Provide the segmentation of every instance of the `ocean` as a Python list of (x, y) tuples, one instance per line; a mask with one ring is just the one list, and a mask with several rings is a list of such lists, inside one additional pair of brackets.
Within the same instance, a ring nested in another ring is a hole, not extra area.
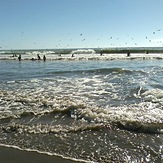
[[(77, 162), (87, 162), (102, 163), (106, 162), (129, 163), (143, 163), (141, 162), (159, 163), (163, 162), (163, 69), (163, 53), (154, 53), (150, 54), (138, 53), (131, 54), (128, 58), (126, 54), (105, 54), (101, 55), (92, 49), (84, 50), (79, 49), (68, 52), (57, 51), (53, 50), (47, 51), (42, 50), (10, 51), (0, 51), (0, 146), (19, 149), (23, 151), (33, 151), (51, 156), (57, 156)], [(37, 54), (42, 58), (37, 61)], [(19, 55), (21, 55), (21, 61), (17, 60)], [(44, 54), (47, 60), (42, 60)]]

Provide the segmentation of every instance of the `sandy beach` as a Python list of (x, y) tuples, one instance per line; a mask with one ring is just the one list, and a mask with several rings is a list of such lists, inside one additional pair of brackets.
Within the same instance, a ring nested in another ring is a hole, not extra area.
[(75, 163), (76, 161), (69, 160), (62, 158), (58, 156), (50, 156), (46, 154), (43, 154), (31, 151), (23, 151), (18, 149), (7, 147), (0, 146), (0, 162), (3, 163), (39, 163), (57, 163)]

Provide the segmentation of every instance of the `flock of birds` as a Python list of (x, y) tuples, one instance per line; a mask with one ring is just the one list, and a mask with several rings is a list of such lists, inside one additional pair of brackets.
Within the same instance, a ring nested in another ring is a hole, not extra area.
[[(109, 36), (108, 41), (109, 39), (110, 46), (115, 46), (118, 44), (116, 43), (117, 44), (112, 43), (121, 39), (120, 38), (116, 38), (112, 36)], [(86, 41), (86, 37), (85, 39), (83, 33), (80, 33), (79, 35), (81, 39), (81, 42), (85, 42)], [(157, 29), (151, 33), (153, 34), (154, 35), (161, 31), (163, 29)], [(128, 34), (127, 37), (130, 37), (130, 40), (132, 40), (133, 44), (136, 46), (139, 44), (135, 42), (134, 44), (134, 38), (129, 36)], [(163, 46), (163, 39), (161, 39), (159, 40), (158, 38), (157, 43), (162, 44), (161, 46)], [(152, 42), (153, 40), (146, 36), (145, 38), (148, 42)], [(56, 44), (56, 48), (60, 47), (61, 45), (61, 40), (58, 41), (60, 42)], [(103, 40), (101, 38), (97, 38), (97, 41)], [(128, 42), (127, 42), (123, 44), (126, 44), (124, 45), (123, 46), (127, 46)], [(70, 47), (70, 44), (67, 44), (67, 47)], [(0, 50), (1, 49), (4, 47), (0, 46)], [(32, 44), (36, 45), (36, 42), (35, 42)], [(70, 42), (72, 42), (72, 39), (70, 39)], [(123, 45), (120, 45), (118, 46), (122, 46)], [(100, 36), (103, 37), (103, 35)]]
[[(110, 43), (110, 46), (115, 46), (118, 44), (112, 43), (119, 40), (120, 40), (120, 38), (116, 38), (112, 36), (109, 36), (108, 39), (108, 43)], [(87, 40), (86, 38), (85, 38), (83, 33), (80, 33), (79, 35), (81, 39), (80, 38), (81, 42), (83, 42)], [(129, 39), (132, 40), (134, 46), (135, 44), (135, 46), (140, 45), (136, 42), (134, 42), (134, 38), (129, 36), (129, 35), (126, 36), (131, 38)], [(157, 29), (150, 34), (154, 35), (161, 31), (163, 29)], [(149, 38), (151, 37), (146, 36), (145, 39), (149, 42), (153, 42), (153, 39)], [(157, 43), (162, 44), (161, 46), (163, 46), (163, 40), (161, 40), (159, 41), (158, 39)], [(125, 43), (123, 44), (125, 45), (118, 45), (121, 46), (127, 46), (128, 42), (127, 42)], [(97, 41), (103, 40), (101, 38), (97, 38)], [(58, 47), (61, 45), (61, 44), (60, 43), (55, 46)], [(67, 47), (71, 46), (69, 45), (71, 44), (67, 44)], [(103, 37), (103, 35), (100, 36)], [(72, 39), (69, 40), (72, 41)], [(159, 44), (158, 46), (160, 46)], [(61, 43), (61, 40), (60, 41)]]

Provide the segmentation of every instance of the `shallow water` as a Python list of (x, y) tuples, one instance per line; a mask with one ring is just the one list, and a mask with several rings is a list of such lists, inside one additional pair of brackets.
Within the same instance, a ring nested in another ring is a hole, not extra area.
[(0, 60), (0, 134), (1, 144), (15, 146), (25, 149), (37, 150), (39, 151), (85, 161), (92, 162), (163, 162), (163, 146), (162, 142), (163, 138), (163, 87), (162, 83), (163, 79), (163, 60), (150, 59), (146, 60), (138, 58), (133, 60), (72, 60), (58, 60), (36, 61), (24, 60), (20, 62), (16, 60)]

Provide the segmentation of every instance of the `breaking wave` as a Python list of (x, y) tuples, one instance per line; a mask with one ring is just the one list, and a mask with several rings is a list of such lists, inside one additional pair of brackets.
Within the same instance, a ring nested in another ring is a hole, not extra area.
[[(158, 95), (153, 98), (158, 100), (152, 101), (155, 103), (148, 102), (132, 105), (115, 107), (103, 108), (99, 108), (98, 106), (92, 105), (80, 100), (78, 102), (74, 99), (66, 97), (53, 97), (53, 101), (44, 97), (38, 97), (38, 94), (33, 93), (31, 97), (24, 96), (20, 95), (20, 91), (18, 94), (14, 94), (14, 101), (12, 96), (13, 92), (9, 91), (1, 92), (1, 113), (0, 111), (1, 119), (1, 129), (6, 132), (14, 131), (26, 131), (36, 133), (41, 132), (39, 133), (50, 132), (48, 133), (57, 132), (75, 132), (79, 131), (88, 130), (100, 129), (104, 127), (111, 129), (118, 128), (132, 131), (150, 133), (163, 133), (163, 117), (162, 119), (163, 112), (163, 108), (159, 107), (163, 104), (163, 98), (162, 93), (158, 94), (158, 89), (150, 93), (147, 91), (142, 94), (142, 96), (145, 96), (145, 101), (151, 93)], [(9, 122), (5, 128), (3, 122)], [(24, 126), (21, 122), (25, 122)], [(73, 125), (77, 123), (77, 126)], [(11, 109), (6, 109), (9, 107)], [(67, 125), (68, 122), (71, 123)], [(26, 126), (27, 121), (28, 125)], [(12, 125), (10, 124), (12, 121)]]

